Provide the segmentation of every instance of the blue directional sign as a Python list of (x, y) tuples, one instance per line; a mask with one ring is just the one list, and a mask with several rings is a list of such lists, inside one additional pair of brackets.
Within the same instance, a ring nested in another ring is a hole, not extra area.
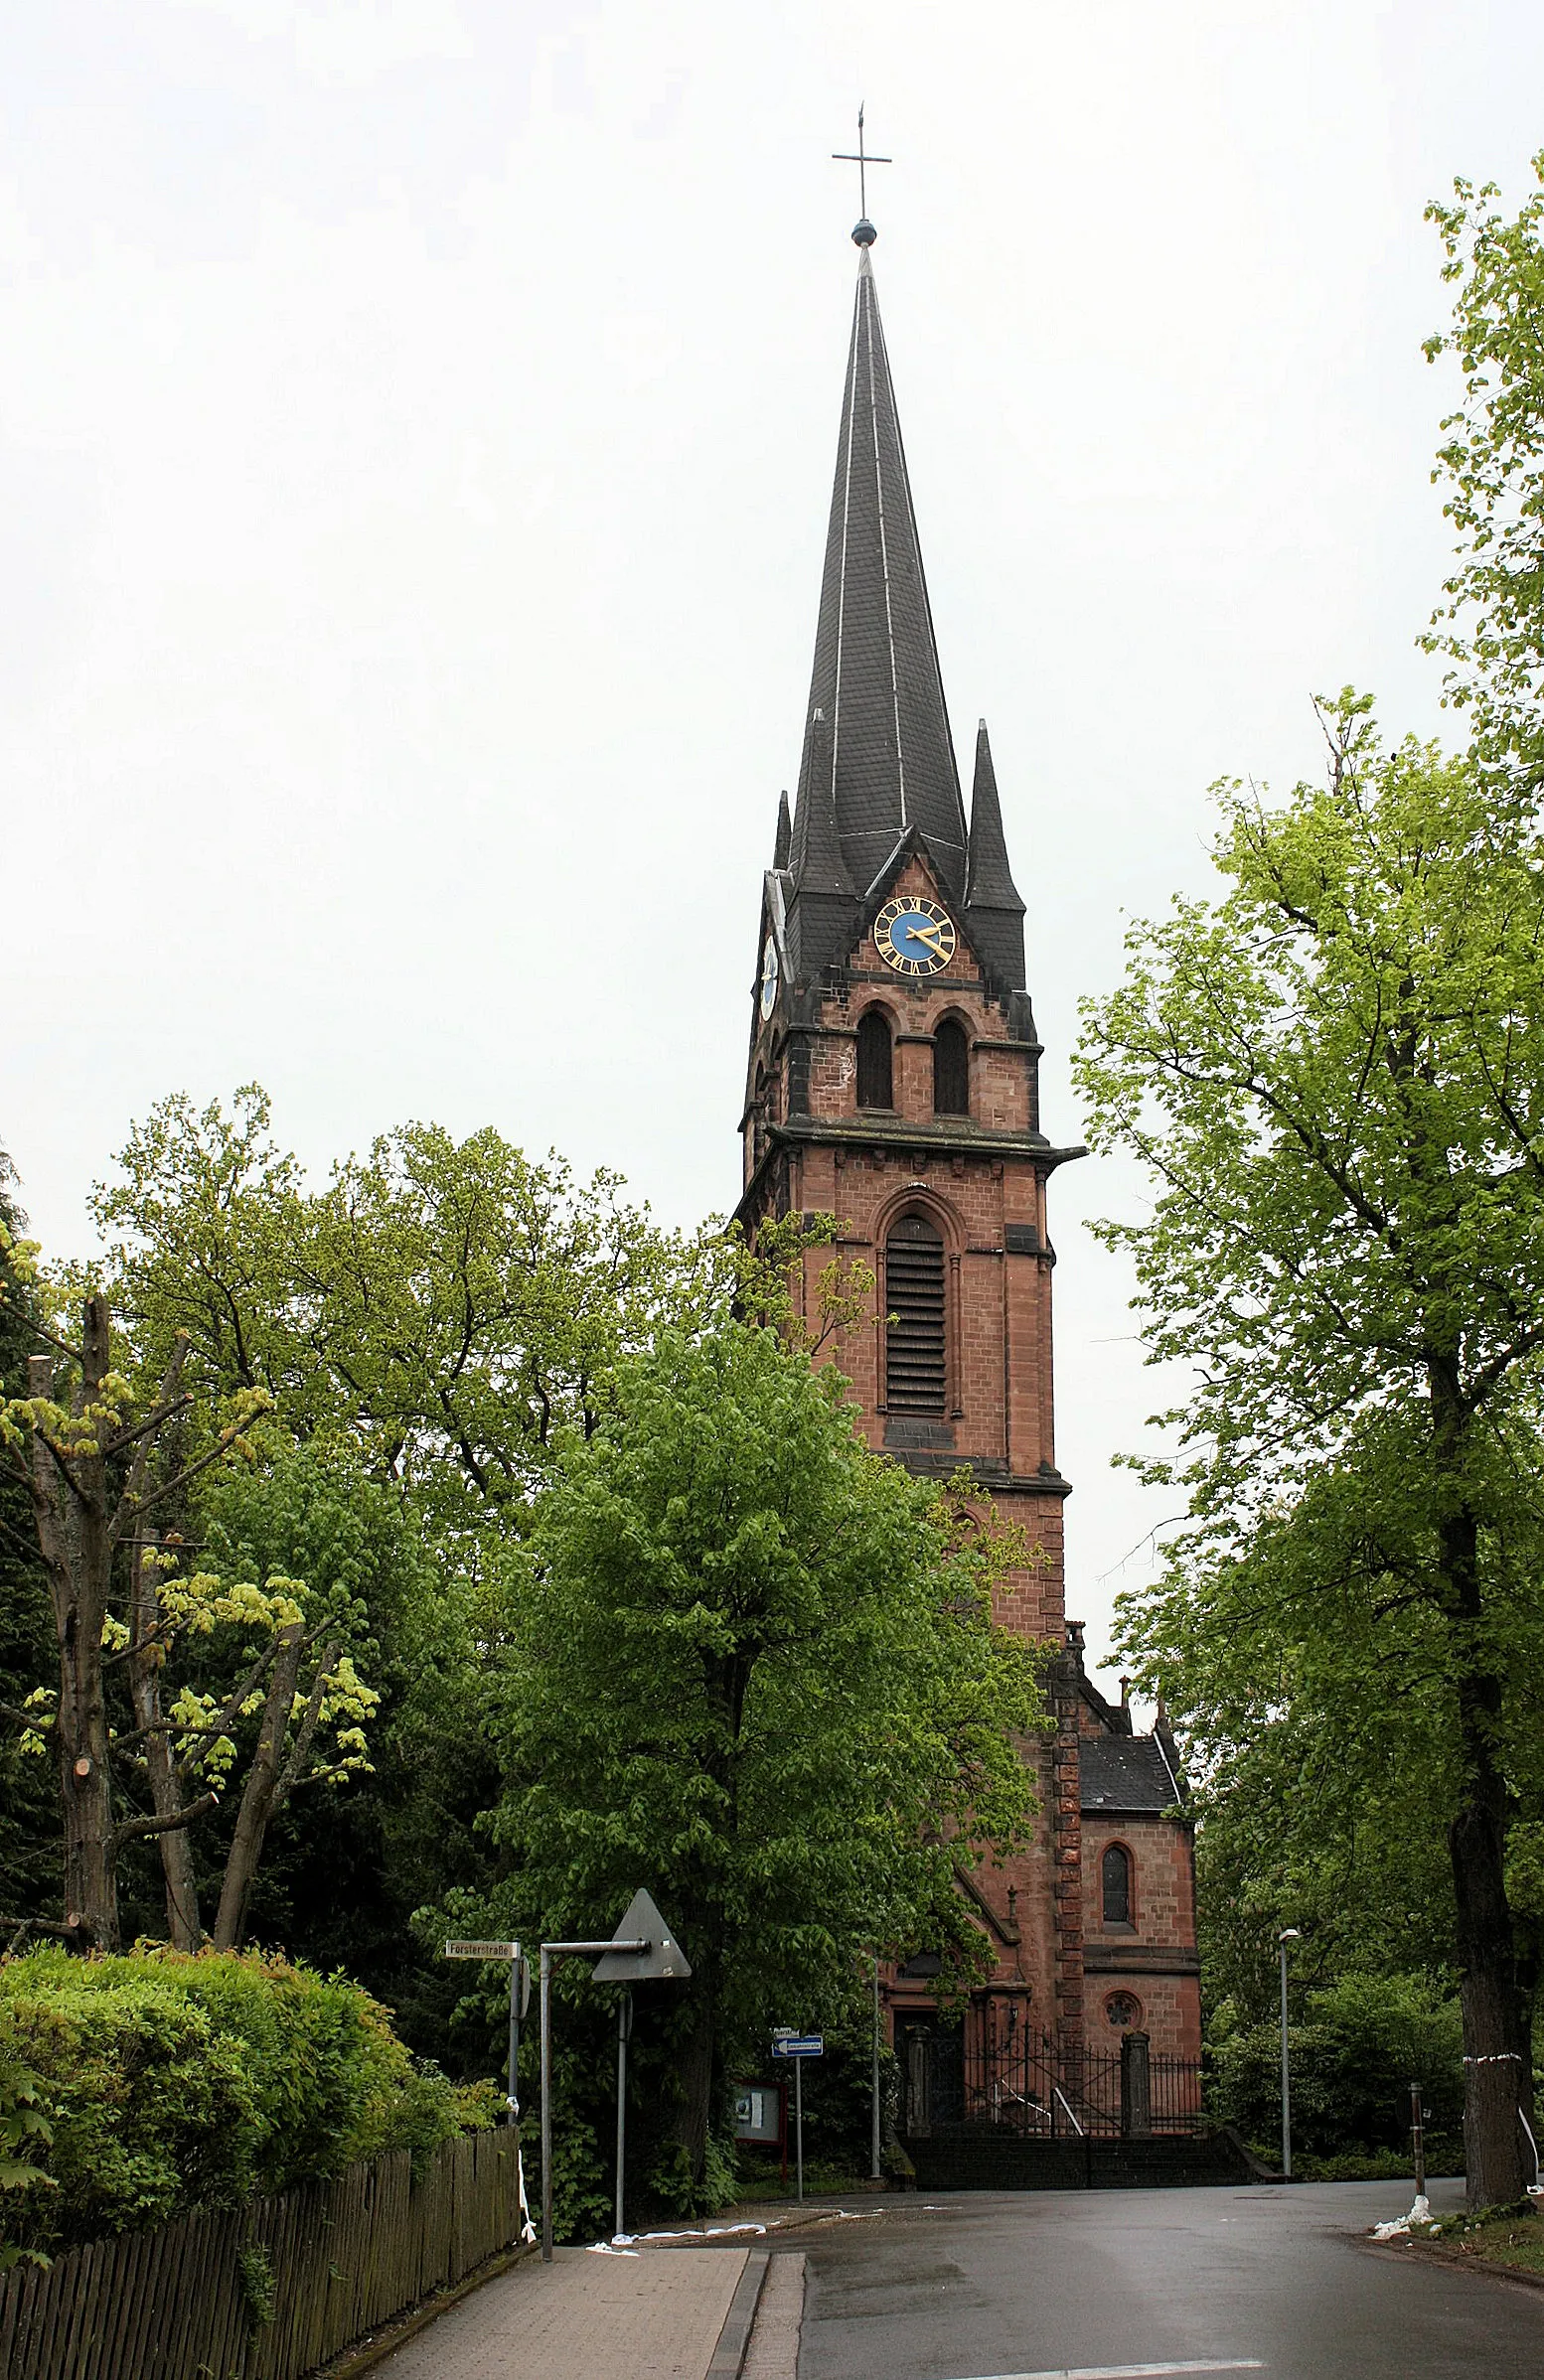
[(802, 2034), (787, 2033), (773, 2038), (772, 2054), (775, 2058), (796, 2059), (822, 2056), (824, 2051), (824, 2036), (818, 2033)]

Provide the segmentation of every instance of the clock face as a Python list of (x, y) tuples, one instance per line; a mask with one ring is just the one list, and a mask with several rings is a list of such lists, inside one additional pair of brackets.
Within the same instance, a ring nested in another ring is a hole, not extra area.
[(764, 945), (759, 1002), (762, 1019), (770, 1018), (777, 999), (779, 980), (779, 967), (774, 940), (769, 934)]
[(889, 900), (880, 910), (873, 926), (873, 941), (879, 956), (892, 970), (911, 976), (934, 974), (947, 965), (956, 949), (956, 929), (947, 912), (937, 903), (916, 895)]

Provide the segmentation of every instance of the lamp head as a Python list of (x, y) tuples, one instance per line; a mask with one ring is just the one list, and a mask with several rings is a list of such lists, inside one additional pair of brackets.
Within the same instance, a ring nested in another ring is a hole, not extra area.
[(1295, 1928), (1287, 1928), (1278, 1935), (1279, 1944), (1284, 1945), (1289, 1942), (1300, 1941), (1302, 1937), (1300, 1930)]

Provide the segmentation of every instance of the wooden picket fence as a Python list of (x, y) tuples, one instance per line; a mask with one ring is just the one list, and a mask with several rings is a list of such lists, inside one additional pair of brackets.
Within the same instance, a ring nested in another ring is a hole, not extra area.
[[(358, 2338), (515, 2242), (520, 2230), (517, 2134), (506, 2129), (443, 2143), (416, 2183), (405, 2151), (350, 2168), (337, 2178), (228, 2211), (197, 2214), (155, 2230), (101, 2239), (61, 2255), (49, 2268), (21, 2267), (0, 2279), (0, 2380), (302, 2380)], [(256, 2321), (252, 2304), (272, 2273), (272, 2320)]]

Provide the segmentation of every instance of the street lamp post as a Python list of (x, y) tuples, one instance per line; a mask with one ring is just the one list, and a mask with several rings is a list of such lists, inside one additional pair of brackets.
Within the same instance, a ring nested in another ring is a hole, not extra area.
[(871, 2143), (871, 2176), (876, 2182), (881, 2176), (880, 2058), (880, 2000), (879, 1961), (876, 1955), (872, 1963), (872, 1992), (873, 2008), (872, 2040)]
[(1289, 2035), (1288, 2026), (1288, 1961), (1287, 1944), (1301, 1939), (1300, 1929), (1288, 1928), (1279, 1934), (1281, 2013), (1281, 2096), (1282, 2118), (1282, 2160), (1284, 2177), (1291, 2178), (1292, 2168)]

